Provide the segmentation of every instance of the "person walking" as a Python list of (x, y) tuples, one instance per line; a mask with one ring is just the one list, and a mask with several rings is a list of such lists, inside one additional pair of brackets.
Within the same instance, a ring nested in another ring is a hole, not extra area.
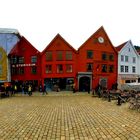
[(73, 90), (73, 93), (75, 93), (75, 83), (73, 83), (73, 88), (72, 86)]
[(18, 86), (14, 85), (14, 96), (17, 92), (17, 87)]
[(44, 84), (43, 89), (43, 95), (46, 94), (47, 96), (48, 93), (46, 88), (46, 84)]
[(28, 95), (31, 96), (32, 94), (32, 89), (31, 85), (29, 85), (28, 90)]

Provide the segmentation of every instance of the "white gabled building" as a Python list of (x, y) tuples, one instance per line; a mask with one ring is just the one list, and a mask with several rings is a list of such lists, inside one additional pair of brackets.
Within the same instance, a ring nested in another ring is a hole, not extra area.
[(127, 83), (138, 82), (139, 74), (140, 76), (139, 67), (139, 55), (132, 43), (131, 40), (128, 41), (122, 44), (117, 47), (116, 48), (117, 52), (118, 50), (118, 88), (121, 88), (121, 85)]

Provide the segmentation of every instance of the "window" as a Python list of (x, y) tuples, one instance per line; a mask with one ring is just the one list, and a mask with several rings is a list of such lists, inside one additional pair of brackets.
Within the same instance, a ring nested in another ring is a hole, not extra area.
[(109, 60), (112, 61), (114, 60), (114, 55), (112, 54), (109, 55)]
[(124, 59), (124, 56), (122, 54), (121, 56), (121, 60), (123, 63)]
[(35, 66), (31, 67), (31, 72), (32, 74), (36, 74), (37, 72), (37, 68), (38, 67)]
[(60, 63), (58, 66), (57, 64), (57, 73), (63, 73), (63, 67)]
[(125, 56), (125, 62), (128, 62), (128, 56)]
[(102, 72), (107, 72), (107, 66), (108, 65), (104, 64), (102, 66)]
[(13, 75), (17, 75), (18, 71), (17, 72), (17, 68), (13, 67), (12, 66), (11, 73)]
[(107, 55), (108, 54), (104, 53), (102, 55), (102, 60), (107, 60)]
[(37, 61), (37, 56), (31, 56), (31, 63), (36, 63)]
[(125, 72), (129, 72), (129, 70), (128, 66), (125, 66)]
[(66, 60), (72, 60), (72, 52), (70, 51), (66, 51)]
[(17, 58), (18, 57), (15, 56), (11, 57), (11, 62), (12, 64), (16, 64), (17, 62)]
[(66, 67), (66, 71), (67, 73), (71, 73), (72, 71), (72, 65), (71, 64), (67, 64)]
[(20, 67), (18, 70), (18, 74), (20, 75), (24, 74), (24, 67)]
[(109, 71), (110, 73), (114, 72), (114, 66), (113, 65), (109, 65)]
[(48, 61), (52, 61), (52, 53), (53, 52), (49, 51), (47, 52), (46, 53), (46, 60)]
[(136, 73), (136, 67), (134, 66), (132, 66), (132, 73)]
[(120, 67), (120, 72), (124, 72), (124, 66), (122, 64)]
[(93, 69), (93, 64), (91, 63), (87, 63), (87, 71), (92, 71)]
[(133, 63), (136, 63), (136, 57), (133, 57), (132, 59)]
[(92, 50), (88, 50), (87, 53), (87, 57), (88, 59), (92, 59), (93, 57), (93, 51)]
[(46, 65), (46, 73), (52, 73), (52, 65)]
[(0, 65), (0, 75), (2, 75), (2, 65)]
[(63, 60), (63, 52), (61, 51), (57, 51), (57, 60)]
[(19, 63), (22, 64), (24, 63), (24, 57), (19, 57)]

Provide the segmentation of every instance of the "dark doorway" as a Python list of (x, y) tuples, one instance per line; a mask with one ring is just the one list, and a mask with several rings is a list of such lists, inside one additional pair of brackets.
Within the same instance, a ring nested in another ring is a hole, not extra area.
[(60, 78), (59, 81), (58, 86), (59, 84), (59, 88), (62, 90), (65, 90), (66, 88), (66, 78)]
[(85, 76), (83, 78), (82, 76), (79, 80), (79, 91), (89, 91), (90, 89), (90, 78)]

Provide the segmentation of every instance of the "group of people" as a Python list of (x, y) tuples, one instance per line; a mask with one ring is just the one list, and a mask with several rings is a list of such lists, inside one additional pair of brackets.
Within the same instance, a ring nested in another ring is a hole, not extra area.
[(48, 94), (46, 84), (44, 84), (43, 88), (41, 84), (39, 87), (39, 91), (44, 95), (44, 94)]

